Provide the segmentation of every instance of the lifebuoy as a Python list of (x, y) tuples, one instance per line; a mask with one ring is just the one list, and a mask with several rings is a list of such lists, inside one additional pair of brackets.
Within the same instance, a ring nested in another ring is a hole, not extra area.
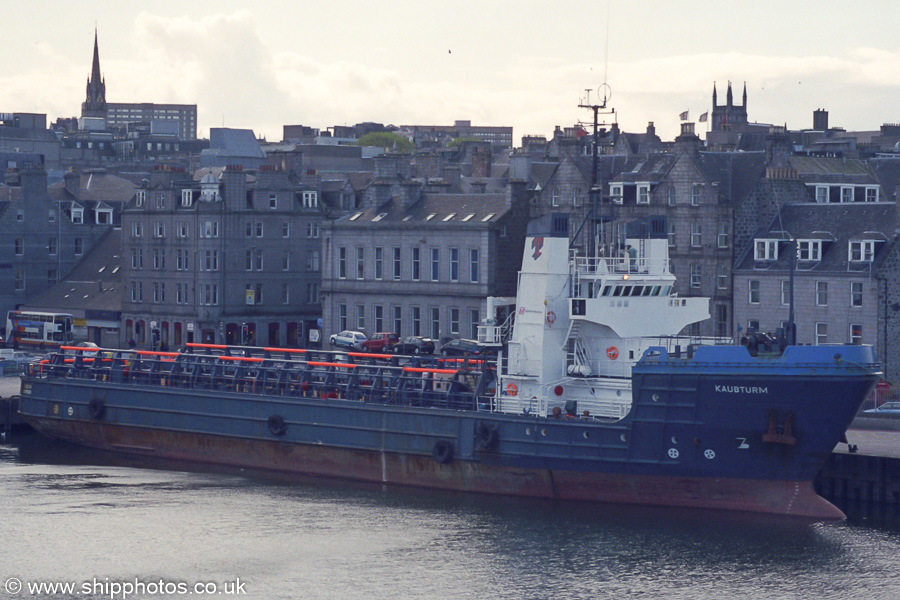
[(617, 349), (615, 346), (611, 346), (606, 351), (608, 358), (612, 360), (616, 360), (619, 354)]
[(271, 434), (277, 437), (281, 437), (286, 433), (287, 425), (284, 420), (280, 415), (273, 415), (268, 418), (267, 423), (268, 428)]
[(444, 440), (439, 440), (434, 445), (432, 454), (435, 461), (440, 464), (446, 464), (453, 460), (454, 449), (453, 445), (450, 441)]
[(476, 442), (479, 448), (485, 450), (490, 450), (494, 448), (499, 441), (499, 434), (497, 425), (485, 422), (480, 423), (475, 432)]
[(551, 310), (547, 312), (546, 318), (549, 324), (553, 324), (555, 322), (556, 318), (555, 312)]
[(511, 383), (506, 386), (506, 391), (509, 396), (516, 396), (517, 394), (517, 388), (516, 384), (512, 383)]

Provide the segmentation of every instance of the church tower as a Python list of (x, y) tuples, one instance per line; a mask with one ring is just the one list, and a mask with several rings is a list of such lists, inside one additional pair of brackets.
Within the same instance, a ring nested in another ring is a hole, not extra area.
[(105, 81), (101, 76), (99, 58), (98, 40), (96, 27), (95, 30), (95, 40), (93, 54), (92, 71), (86, 87), (86, 99), (82, 106), (82, 117), (95, 117), (106, 118), (107, 114), (107, 110)]
[(712, 100), (713, 107), (711, 117), (711, 131), (724, 131), (737, 129), (739, 130), (748, 123), (747, 108), (747, 96), (746, 83), (744, 83), (742, 102), (741, 106), (734, 104), (731, 82), (729, 80), (726, 96), (726, 105), (717, 105), (717, 95), (715, 83), (713, 91)]

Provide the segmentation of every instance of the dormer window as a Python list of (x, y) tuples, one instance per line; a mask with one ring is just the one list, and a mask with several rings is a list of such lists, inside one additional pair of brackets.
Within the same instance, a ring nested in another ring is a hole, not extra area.
[(138, 190), (135, 195), (135, 207), (142, 207), (146, 201), (147, 195), (146, 190)]
[(610, 185), (610, 191), (611, 201), (617, 204), (622, 204), (623, 200), (623, 185), (620, 183), (614, 183)]
[(96, 224), (101, 225), (105, 225), (112, 224), (112, 216), (113, 212), (111, 208), (95, 208), (95, 218)]
[(650, 204), (650, 183), (637, 183), (637, 204)]
[(308, 209), (317, 208), (318, 204), (318, 199), (316, 191), (304, 191), (302, 194), (302, 207)]
[(186, 207), (190, 207), (192, 204), (192, 190), (188, 189), (183, 189), (181, 195), (181, 206)]
[(879, 202), (879, 188), (876, 186), (867, 186), (865, 192), (865, 202)]
[(817, 203), (829, 203), (829, 186), (819, 185), (815, 187), (815, 197)]
[(854, 201), (854, 186), (841, 186), (841, 203), (849, 203)]
[(797, 245), (797, 259), (800, 261), (820, 261), (822, 256), (822, 240), (798, 240)]
[(758, 261), (773, 261), (778, 259), (778, 240), (770, 239), (759, 239), (755, 241), (755, 247), (754, 258)]
[(84, 209), (80, 207), (73, 207), (71, 210), (71, 220), (73, 224), (83, 224), (84, 220)]
[(852, 262), (870, 262), (874, 259), (875, 247), (875, 240), (861, 240), (859, 241), (850, 241), (848, 249), (848, 260)]
[(158, 192), (156, 195), (156, 209), (166, 209), (166, 196), (164, 192)]

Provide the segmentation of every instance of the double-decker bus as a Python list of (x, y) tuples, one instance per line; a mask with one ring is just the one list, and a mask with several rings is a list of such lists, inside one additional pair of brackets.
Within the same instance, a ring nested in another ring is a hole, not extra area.
[(47, 349), (65, 345), (72, 345), (74, 340), (73, 319), (72, 314), (35, 312), (14, 310), (8, 312), (6, 328), (7, 340), (7, 346), (31, 347), (37, 349)]

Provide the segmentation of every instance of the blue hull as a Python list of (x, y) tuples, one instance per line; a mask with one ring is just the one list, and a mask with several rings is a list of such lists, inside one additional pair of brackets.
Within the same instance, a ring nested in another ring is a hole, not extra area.
[(214, 390), (174, 385), (172, 378), (141, 382), (91, 376), (91, 371), (34, 372), (23, 379), (20, 412), (37, 430), (81, 444), (117, 451), (289, 472), (467, 491), (582, 500), (694, 506), (792, 514), (815, 517), (840, 517), (839, 511), (813, 493), (811, 483), (878, 378), (870, 348), (841, 346), (842, 360), (833, 360), (834, 348), (791, 348), (778, 360), (751, 359), (724, 348), (710, 348), (690, 360), (649, 357), (633, 369), (633, 410), (616, 423), (571, 417), (547, 418), (470, 409), (375, 401), (370, 397), (309, 397), (286, 388)]

